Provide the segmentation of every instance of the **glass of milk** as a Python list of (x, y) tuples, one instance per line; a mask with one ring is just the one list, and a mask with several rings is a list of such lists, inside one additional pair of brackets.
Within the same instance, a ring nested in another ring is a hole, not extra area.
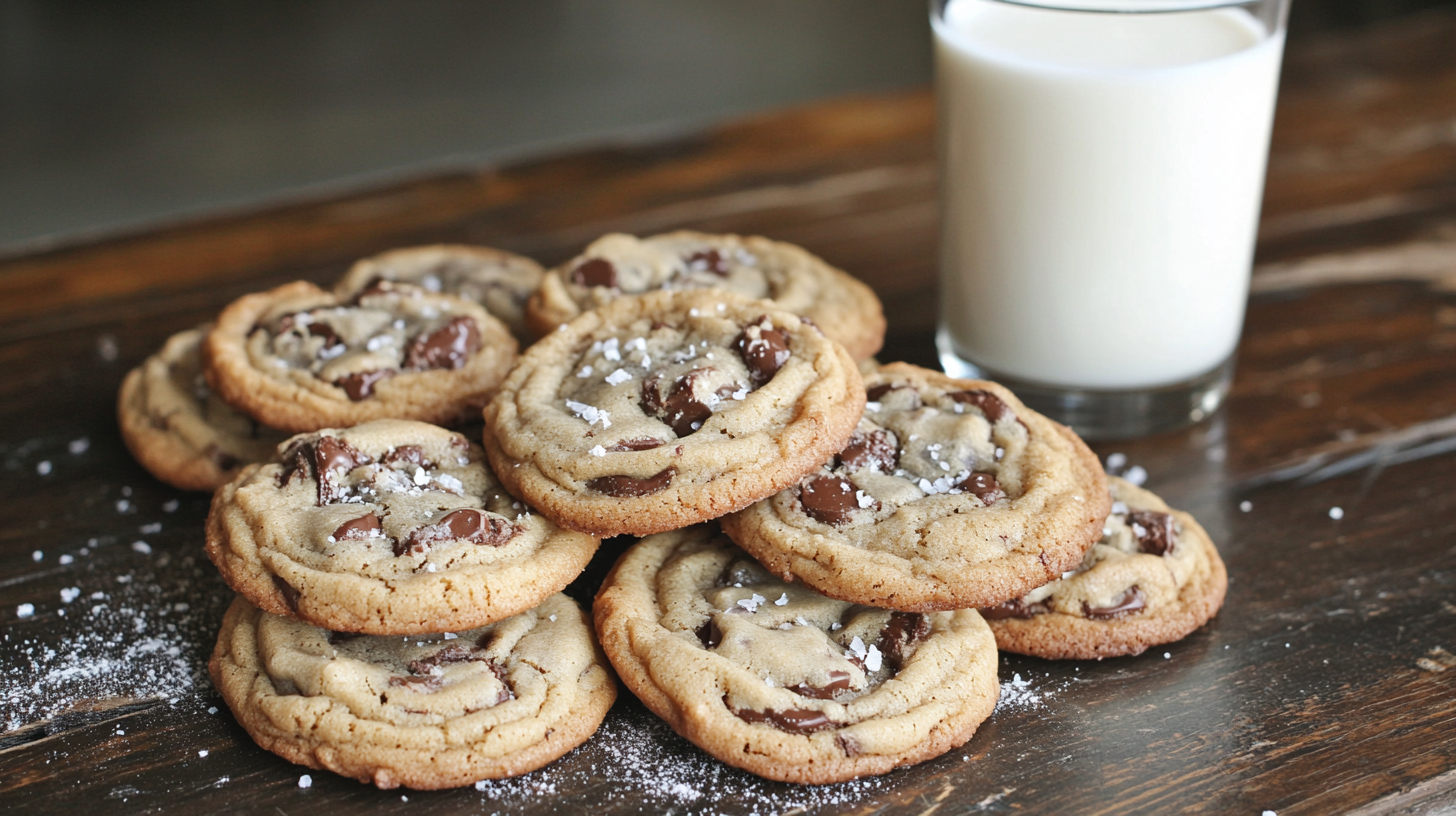
[(931, 0), (931, 22), (935, 34), (942, 196), (940, 358), (947, 373), (1001, 380), (1030, 405), (1090, 437), (1133, 437), (1186, 425), (1212, 414), (1227, 392), (1246, 302), (1289, 0), (1232, 3), (1210, 0)]

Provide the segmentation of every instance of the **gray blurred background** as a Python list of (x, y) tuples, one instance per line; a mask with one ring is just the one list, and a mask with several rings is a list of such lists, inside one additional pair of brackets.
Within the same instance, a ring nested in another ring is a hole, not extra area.
[[(926, 3), (916, 0), (261, 0), (200, 3), (193, 0), (0, 0), (0, 252), (9, 252), (287, 197), (344, 189), (442, 169), (536, 155), (598, 140), (651, 138), (755, 111), (843, 95), (881, 92), (931, 81)], [(1333, 28), (1359, 26), (1453, 0), (1293, 0), (1291, 41)]]

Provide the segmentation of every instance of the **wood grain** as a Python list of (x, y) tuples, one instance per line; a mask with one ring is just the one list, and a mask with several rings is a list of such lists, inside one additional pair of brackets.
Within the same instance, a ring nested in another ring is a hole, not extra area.
[[(664, 142), (629, 144), (171, 226), (0, 260), (0, 489), (0, 674), (51, 684), (0, 700), (0, 799), (5, 809), (291, 813), (309, 809), (368, 814), (425, 805), (439, 812), (833, 811), (855, 813), (1069, 812), (1433, 813), (1456, 798), (1456, 419), (1456, 115), (1456, 13), (1432, 13), (1365, 31), (1290, 44), (1276, 125), (1255, 282), (1231, 401), (1213, 420), (1183, 432), (1099, 447), (1147, 468), (1151, 487), (1200, 518), (1224, 552), (1232, 579), (1227, 605), (1216, 621), (1184, 642), (1131, 659), (1067, 664), (1004, 656), (1005, 704), (962, 751), (876, 780), (817, 791), (767, 783), (708, 761), (624, 694), (598, 738), (541, 773), (479, 791), (384, 793), (317, 771), (308, 790), (298, 788), (300, 770), (256, 748), (225, 712), (200, 671), (229, 595), (198, 547), (208, 497), (183, 495), (152, 480), (124, 452), (111, 417), (119, 378), (173, 332), (203, 321), (236, 295), (299, 277), (327, 283), (357, 257), (393, 246), (441, 240), (488, 243), (558, 262), (606, 230), (644, 233), (681, 227), (766, 234), (799, 243), (873, 284), (885, 302), (892, 331), (882, 358), (934, 364), (936, 206), (932, 99), (926, 90), (791, 110)], [(136, 686), (179, 690), (136, 699), (123, 675), (78, 686), (43, 670), (65, 654), (120, 654), (148, 639), (178, 646), (175, 657), (148, 651), (125, 666), (161, 673)], [(623, 542), (610, 542), (572, 591), (586, 601)], [(84, 594), (71, 604), (58, 599), (71, 586)]]

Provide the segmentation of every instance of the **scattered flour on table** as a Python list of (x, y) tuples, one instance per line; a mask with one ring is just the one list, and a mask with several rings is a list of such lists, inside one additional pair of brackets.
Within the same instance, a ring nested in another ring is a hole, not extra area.
[(1024, 679), (1020, 673), (1014, 673), (1012, 679), (1001, 683), (1001, 695), (993, 715), (998, 714), (1041, 709), (1045, 707), (1046, 701), (1054, 697), (1057, 689), (1050, 686), (1034, 687), (1030, 679)]

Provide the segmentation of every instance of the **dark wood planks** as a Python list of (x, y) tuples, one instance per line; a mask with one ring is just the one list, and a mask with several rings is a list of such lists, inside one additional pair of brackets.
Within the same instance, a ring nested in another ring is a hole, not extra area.
[[(852, 787), (810, 792), (764, 782), (707, 761), (628, 698), (615, 708), (602, 735), (542, 774), (475, 792), (387, 794), (317, 771), (307, 792), (296, 787), (300, 770), (252, 746), (202, 680), (163, 698), (84, 697), (62, 712), (35, 705), (75, 698), (66, 687), (42, 687), (32, 699), (0, 699), (0, 713), (26, 722), (0, 735), (0, 803), (41, 813), (81, 809), (290, 812), (320, 807), (367, 814), (425, 804), (437, 811), (647, 813), (665, 809), (991, 812), (1378, 812), (1450, 805), (1456, 785), (1456, 461), (1456, 301), (1443, 287), (1456, 273), (1456, 14), (1435, 13), (1355, 34), (1291, 45), (1276, 128), (1255, 288), (1229, 408), (1201, 427), (1150, 439), (1096, 446), (1147, 467), (1153, 488), (1200, 517), (1223, 548), (1233, 581), (1219, 620), (1182, 643), (1129, 660), (1052, 664), (1008, 655), (1002, 660), (1009, 701), (965, 748), (934, 762)], [(147, 621), (147, 636), (172, 635), (182, 673), (202, 666), (228, 593), (198, 551), (206, 496), (183, 496), (153, 481), (127, 456), (113, 428), (113, 397), (121, 376), (172, 332), (199, 323), (238, 293), (299, 277), (328, 281), (359, 256), (391, 246), (444, 239), (497, 244), (555, 263), (606, 230), (649, 232), (679, 227), (765, 233), (802, 244), (872, 283), (885, 301), (892, 329), (883, 358), (933, 364), (936, 208), (930, 96), (922, 92), (787, 111), (697, 135), (441, 177), (0, 260), (0, 490), (0, 671), (23, 674), (34, 665), (24, 650), (114, 630), (122, 609), (82, 615), (91, 592), (172, 615)], [(609, 545), (575, 591), (584, 601), (619, 546)], [(57, 593), (74, 585), (87, 600), (62, 605)], [(20, 603), (35, 604), (35, 617), (16, 619)], [(129, 547), (145, 537), (151, 554)]]

